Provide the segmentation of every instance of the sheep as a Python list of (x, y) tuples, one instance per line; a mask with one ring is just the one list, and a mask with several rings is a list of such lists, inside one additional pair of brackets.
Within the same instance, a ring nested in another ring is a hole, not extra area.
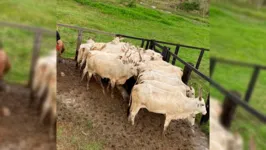
[(7, 55), (3, 49), (1, 43), (0, 44), (0, 91), (4, 89), (7, 90), (7, 88), (4, 84), (2, 80), (3, 80), (5, 74), (7, 74), (11, 67), (11, 65), (9, 59)]
[(181, 68), (180, 67), (172, 66), (163, 66), (148, 64), (146, 64), (139, 67), (139, 68), (141, 72), (145, 71), (158, 70), (162, 71), (166, 73), (175, 73), (178, 78), (179, 76), (179, 79), (181, 79), (183, 75), (183, 72)]
[[(86, 69), (84, 72), (88, 71), (87, 89), (89, 89), (89, 83), (90, 79), (93, 74), (97, 74), (101, 76), (102, 78), (106, 78), (110, 79), (111, 87), (112, 89), (111, 94), (112, 99), (113, 97), (113, 89), (115, 85), (121, 85), (125, 83), (127, 79), (128, 79), (133, 76), (137, 76), (137, 68), (132, 64), (124, 65), (121, 60), (118, 59), (116, 55), (103, 52), (93, 53), (94, 52), (89, 52), (87, 60)], [(105, 91), (103, 86), (101, 83), (101, 85), (103, 89), (103, 93), (105, 93)]]
[(204, 100), (202, 97), (202, 90), (200, 90), (200, 93), (198, 98), (189, 98), (179, 91), (175, 93), (167, 93), (164, 91), (148, 84), (139, 84), (134, 86), (132, 92), (131, 96), (132, 102), (130, 109), (130, 114), (128, 118), (130, 122), (131, 120), (132, 125), (134, 125), (134, 120), (136, 115), (141, 108), (145, 108), (149, 110), (148, 111), (156, 113), (164, 114), (166, 118), (165, 120), (163, 132), (164, 133), (172, 119), (184, 119), (189, 117), (190, 115), (200, 113), (205, 114), (207, 113)]
[[(149, 84), (155, 87), (158, 87), (160, 89), (165, 90), (165, 92), (174, 93), (177, 91), (179, 91), (186, 95), (187, 97), (191, 98), (195, 98), (195, 91), (193, 87), (192, 86), (188, 86), (183, 83), (183, 84), (178, 85), (174, 86), (167, 84), (166, 83), (154, 80), (145, 80), (139, 83), (140, 84)], [(195, 124), (195, 114), (193, 114), (188, 117), (188, 120), (192, 126)], [(129, 103), (131, 103), (130, 100)]]
[(169, 76), (162, 74), (149, 74), (145, 72), (144, 72), (140, 74), (137, 80), (137, 84), (138, 83), (144, 80), (155, 80), (166, 83), (167, 84), (172, 85), (172, 86), (184, 84), (181, 79), (177, 78), (177, 76)]
[(181, 82), (181, 84), (175, 85), (175, 86), (167, 84), (167, 83), (159, 81), (153, 80), (144, 80), (139, 83), (140, 84), (146, 83), (144, 84), (150, 84), (161, 89), (165, 90), (169, 92), (176, 93), (174, 92), (179, 91), (186, 95), (186, 96), (191, 98), (195, 97), (195, 91), (193, 87), (185, 85), (185, 84)]
[(211, 98), (210, 101), (210, 131), (211, 129), (210, 136), (210, 149), (214, 149), (229, 150), (233, 149), (236, 150), (242, 150), (243, 148), (243, 141), (242, 137), (238, 134), (237, 133), (233, 134), (225, 128), (222, 125), (219, 120), (221, 115), (222, 109), (221, 105), (218, 101), (213, 98)]
[[(40, 122), (43, 122), (45, 117), (49, 114), (51, 115), (49, 116), (50, 122), (50, 129), (49, 134), (52, 139), (55, 132), (55, 126), (54, 126), (56, 122), (56, 52), (54, 49), (48, 56), (44, 57), (38, 59), (36, 65), (34, 69), (34, 74), (32, 88), (32, 92), (31, 99), (29, 105), (30, 107), (34, 100), (34, 95), (37, 94), (37, 98), (39, 101), (38, 107), (42, 109), (41, 110)], [(42, 104), (41, 97), (42, 97), (45, 96), (44, 98), (43, 105), (40, 104)]]

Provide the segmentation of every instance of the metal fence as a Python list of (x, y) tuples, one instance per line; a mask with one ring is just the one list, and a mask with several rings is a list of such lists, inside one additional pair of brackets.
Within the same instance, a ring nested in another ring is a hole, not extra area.
[[(266, 70), (266, 66), (259, 65), (242, 62), (235, 61), (218, 58), (210, 58), (210, 76), (212, 76), (214, 72), (216, 64), (218, 63), (225, 64), (229, 64), (235, 66), (239, 66), (253, 69), (253, 73), (249, 81), (249, 83), (247, 89), (245, 93), (244, 99), (242, 101), (239, 94), (233, 94), (237, 92), (231, 92), (222, 87), (216, 83), (211, 83), (215, 88), (219, 90), (222, 94), (226, 96), (226, 99), (224, 100), (228, 100), (231, 102), (224, 102), (227, 103), (231, 103), (232, 107), (228, 108), (228, 110), (223, 110), (228, 112), (232, 109), (235, 109), (236, 106), (239, 105), (245, 109), (248, 112), (260, 120), (264, 123), (266, 123), (266, 115), (263, 114), (258, 111), (249, 105), (248, 106), (248, 102), (249, 102), (255, 86), (257, 80), (259, 76), (259, 72), (263, 70)], [(226, 119), (228, 123), (226, 126), (230, 127), (231, 121), (232, 118), (224, 118), (224, 120)]]
[(32, 80), (34, 75), (34, 69), (37, 59), (38, 59), (41, 45), (41, 43), (43, 35), (55, 36), (55, 31), (54, 31), (47, 29), (41, 28), (25, 25), (15, 23), (5, 22), (0, 21), (0, 26), (12, 28), (17, 28), (23, 30), (29, 31), (34, 33), (34, 38), (32, 52), (32, 57), (30, 69), (30, 76), (28, 84), (30, 88), (32, 84)]

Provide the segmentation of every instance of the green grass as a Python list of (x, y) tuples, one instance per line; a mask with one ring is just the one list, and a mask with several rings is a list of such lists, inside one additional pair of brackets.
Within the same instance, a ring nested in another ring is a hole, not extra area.
[[(49, 29), (54, 30), (56, 24), (55, 7), (55, 2), (51, 0), (42, 0), (37, 3), (33, 0), (22, 0), (24, 1), (16, 0), (9, 0), (5, 1), (0, 1), (0, 20), (3, 21), (33, 26), (45, 28)], [(9, 27), (1, 27), (0, 34), (0, 40), (3, 42), (4, 48), (10, 58), (11, 63), (12, 67), (10, 71), (5, 78), (8, 82), (27, 83), (29, 76), (29, 72), (34, 35), (32, 32), (27, 31)], [(48, 36), (43, 36), (42, 40), (41, 49), (41, 55), (45, 54), (49, 50), (54, 49), (54, 37)]]
[[(58, 23), (68, 24), (115, 33), (117, 33), (134, 36), (171, 42), (201, 47), (209, 48), (209, 24), (205, 21), (199, 21), (199, 19), (183, 15), (179, 15), (166, 13), (139, 5), (135, 8), (131, 8), (121, 5), (115, 1), (106, 1), (74, 0), (72, 1), (58, 0), (57, 14)], [(66, 50), (62, 57), (74, 58), (75, 54), (77, 34), (77, 30), (70, 29), (63, 27), (59, 27), (59, 30), (61, 37), (65, 44)], [(180, 48), (179, 56), (186, 61), (196, 64), (197, 59), (200, 52), (185, 48)], [(204, 88), (204, 97), (206, 98), (209, 91), (209, 86), (207, 82), (201, 79), (193, 73), (190, 83), (196, 90), (199, 84)], [(90, 37), (94, 37), (96, 41), (103, 42), (108, 42), (113, 39), (113, 37), (92, 33), (83, 33), (83, 43)], [(206, 52), (201, 63), (200, 71), (207, 75), (209, 74), (209, 52)], [(139, 46), (141, 42), (127, 39), (125, 40)], [(208, 124), (207, 124), (204, 130), (208, 135)], [(176, 65), (183, 67), (180, 63), (176, 62)], [(170, 47), (173, 52), (176, 47)]]
[[(211, 36), (211, 42), (212, 56), (253, 63), (264, 65), (266, 65), (266, 57), (265, 53), (266, 45), (265, 41), (266, 39), (266, 23), (265, 19), (266, 15), (263, 11), (253, 10), (247, 7), (245, 8), (240, 8), (237, 6), (229, 4), (213, 3), (210, 10)], [(228, 90), (236, 90), (240, 92), (243, 98), (253, 71), (252, 69), (229, 65), (221, 64), (217, 63), (213, 78), (216, 81)], [(245, 140), (245, 149), (247, 149), (250, 136), (254, 135), (257, 147), (257, 149), (266, 149), (265, 138), (266, 140), (266, 126), (256, 119), (251, 115), (241, 108), (237, 109), (236, 117), (233, 121), (232, 130), (241, 133)], [(260, 72), (259, 78), (256, 84), (253, 94), (249, 103), (252, 107), (264, 114), (266, 114), (266, 107), (265, 103), (266, 97), (265, 91), (266, 87), (266, 70)], [(211, 88), (211, 95), (221, 100), (225, 99), (223, 95), (213, 88)]]

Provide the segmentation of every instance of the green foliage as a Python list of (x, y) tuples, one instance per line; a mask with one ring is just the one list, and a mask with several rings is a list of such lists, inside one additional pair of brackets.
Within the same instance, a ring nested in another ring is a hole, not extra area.
[(189, 12), (190, 11), (199, 10), (200, 8), (200, 4), (197, 2), (190, 2), (186, 1), (177, 6), (179, 9)]

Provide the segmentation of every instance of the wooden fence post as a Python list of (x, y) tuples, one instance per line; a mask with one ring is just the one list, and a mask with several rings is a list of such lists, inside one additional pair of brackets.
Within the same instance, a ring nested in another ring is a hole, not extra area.
[[(231, 101), (231, 98), (227, 96), (226, 96), (223, 103), (222, 108), (222, 112), (220, 117), (220, 121), (223, 126), (228, 129), (230, 128), (231, 124), (232, 121), (234, 116), (237, 105), (232, 99)], [(241, 96), (241, 94), (239, 92), (235, 91), (230, 91), (231, 94), (236, 96), (240, 98)]]
[(80, 30), (78, 32), (77, 43), (76, 48), (75, 61), (77, 61), (77, 59), (78, 51), (82, 41), (82, 32), (84, 31)]
[[(191, 69), (187, 66), (185, 66), (183, 72), (182, 80), (184, 84), (185, 83), (187, 85), (191, 75), (192, 69)], [(194, 67), (194, 64), (192, 63), (187, 63), (189, 64)]]
[(34, 74), (34, 70), (37, 60), (39, 56), (40, 47), (41, 47), (42, 32), (40, 31), (36, 31), (35, 33), (33, 46), (32, 55), (31, 65), (30, 69), (30, 73), (28, 85), (32, 91), (31, 87), (32, 89), (32, 85)]

